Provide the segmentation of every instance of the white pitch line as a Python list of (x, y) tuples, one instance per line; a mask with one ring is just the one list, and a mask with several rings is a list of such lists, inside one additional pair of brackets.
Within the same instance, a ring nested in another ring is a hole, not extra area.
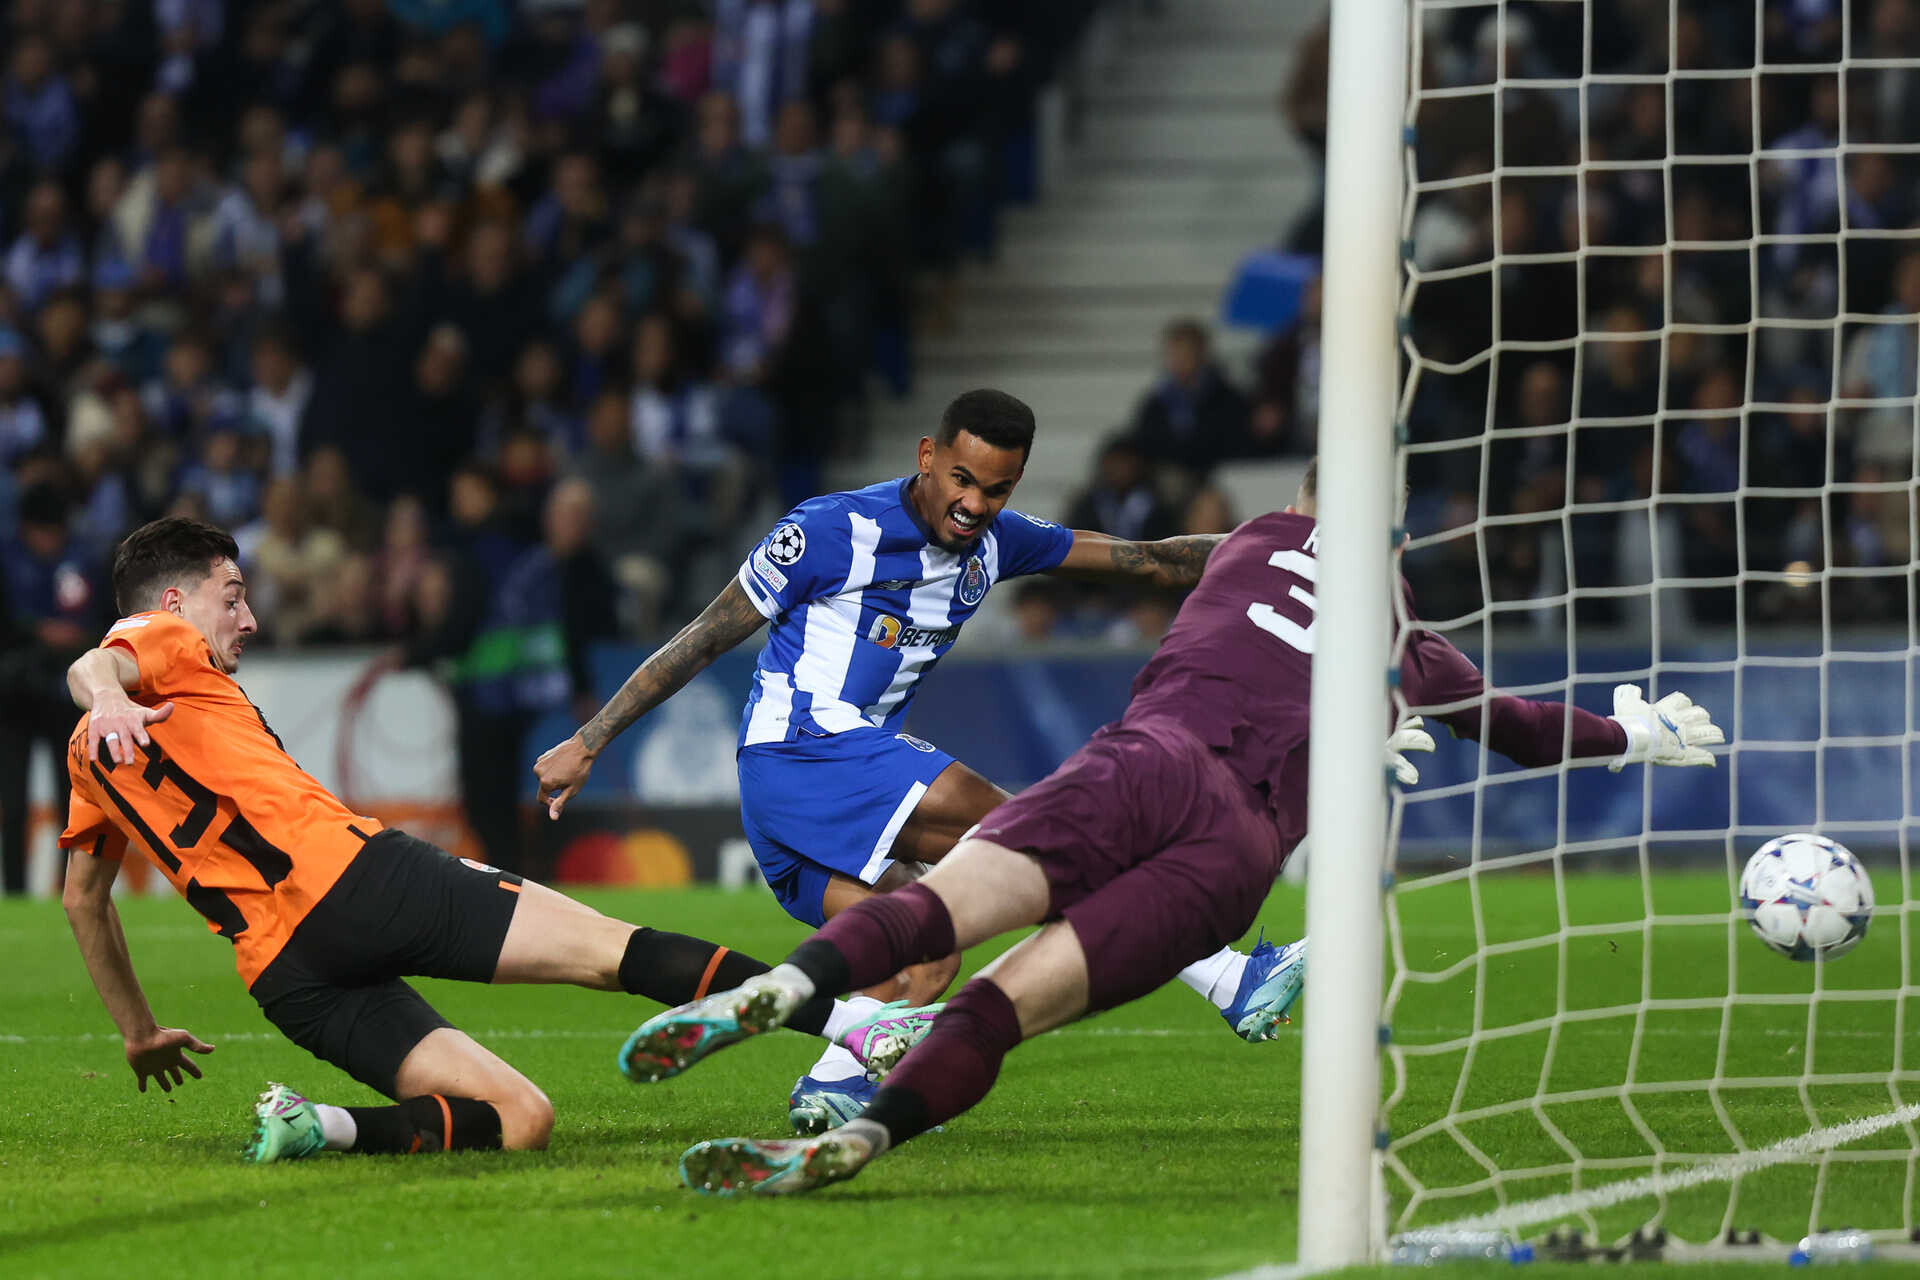
[(1885, 1113), (1811, 1131), (1760, 1149), (1718, 1157), (1676, 1172), (1659, 1172), (1582, 1191), (1551, 1196), (1438, 1225), (1435, 1230), (1488, 1230), (1517, 1228), (1630, 1201), (1716, 1182), (1730, 1181), (1763, 1168), (1826, 1152), (1901, 1124), (1920, 1119), (1920, 1103), (1911, 1103)]

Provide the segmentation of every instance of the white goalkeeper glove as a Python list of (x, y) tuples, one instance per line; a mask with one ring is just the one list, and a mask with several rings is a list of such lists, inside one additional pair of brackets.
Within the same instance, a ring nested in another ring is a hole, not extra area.
[(1651, 704), (1646, 703), (1641, 686), (1624, 684), (1615, 686), (1613, 719), (1627, 731), (1627, 751), (1608, 765), (1616, 773), (1628, 764), (1642, 763), (1671, 766), (1715, 766), (1715, 759), (1706, 748), (1726, 741), (1722, 730), (1713, 723), (1707, 710), (1692, 703), (1684, 693), (1676, 691)]
[(1417, 715), (1404, 717), (1387, 741), (1385, 763), (1402, 786), (1413, 786), (1419, 782), (1419, 769), (1402, 753), (1410, 751), (1432, 752), (1437, 747), (1434, 738), (1423, 729), (1423, 719)]

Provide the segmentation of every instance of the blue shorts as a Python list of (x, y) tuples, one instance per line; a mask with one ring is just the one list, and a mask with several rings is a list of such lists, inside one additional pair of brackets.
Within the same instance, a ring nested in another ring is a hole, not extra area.
[(872, 885), (892, 864), (891, 849), (896, 836), (935, 778), (954, 762), (954, 757), (919, 739), (875, 726), (822, 737), (803, 733), (796, 741), (743, 747), (737, 756), (743, 829), (770, 887), (790, 916), (816, 927), (824, 923), (823, 900), (828, 880), (836, 872)]

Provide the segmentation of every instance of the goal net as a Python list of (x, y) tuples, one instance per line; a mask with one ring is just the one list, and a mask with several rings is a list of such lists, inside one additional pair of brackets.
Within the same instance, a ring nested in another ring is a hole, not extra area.
[[(1389, 1231), (1443, 1225), (1504, 1228), (1530, 1238), (1564, 1226), (1612, 1242), (1645, 1228), (1704, 1243), (1747, 1228), (1781, 1241), (1848, 1226), (1906, 1239), (1920, 1188), (1920, 1014), (1914, 998), (1915, 456), (1920, 304), (1920, 7), (1911, 0), (1545, 0), (1494, 4), (1414, 0), (1408, 123), (1401, 460), (1412, 497), (1406, 565), (1423, 619), (1477, 658), (1498, 690), (1609, 711), (1616, 683), (1642, 684), (1650, 701), (1678, 688), (1711, 710), (1730, 740), (1711, 769), (1516, 768), (1471, 743), (1446, 742), (1392, 805), (1383, 1144)], [(1818, 831), (1858, 853), (1880, 903), (1865, 942), (1831, 964), (1796, 964), (1764, 948), (1736, 907), (1738, 874), (1757, 846), (1786, 831)]]

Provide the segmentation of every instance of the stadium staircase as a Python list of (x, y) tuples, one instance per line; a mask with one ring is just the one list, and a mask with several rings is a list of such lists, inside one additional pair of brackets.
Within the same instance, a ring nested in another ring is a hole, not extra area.
[(952, 332), (922, 335), (917, 345), (915, 391), (903, 401), (880, 395), (864, 447), (832, 471), (833, 487), (850, 487), (905, 470), (913, 442), (933, 427), (943, 406), (961, 391), (990, 384), (1021, 396), (1036, 410), (1041, 435), (1018, 496), (1021, 508), (1059, 517), (1088, 476), (1099, 440), (1128, 419), (1135, 402), (1157, 375), (1159, 330), (1174, 316), (1193, 315), (1213, 323), (1218, 354), (1243, 383), (1257, 335), (1218, 326), (1220, 298), (1237, 262), (1251, 249), (1273, 244), (1313, 193), (1312, 164), (1276, 106), (1300, 37), (1320, 15), (1320, 0), (1116, 0), (1098, 17), (1069, 71), (1042, 107), (1042, 197), (1036, 205), (1006, 214), (997, 261), (965, 270)]

